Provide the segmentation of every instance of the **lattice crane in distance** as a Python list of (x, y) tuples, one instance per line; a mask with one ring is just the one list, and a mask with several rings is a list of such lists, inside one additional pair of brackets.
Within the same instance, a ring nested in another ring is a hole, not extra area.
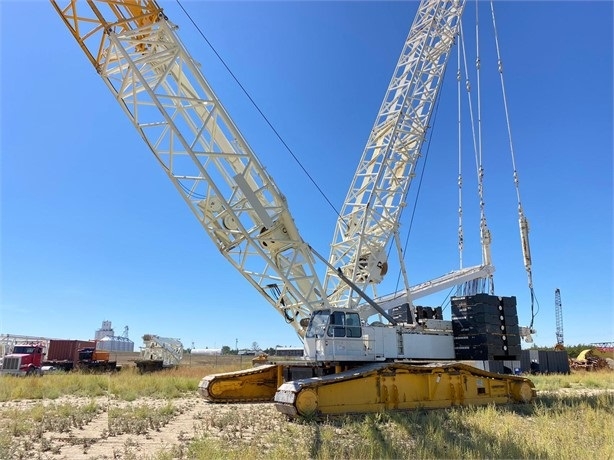
[(555, 350), (563, 350), (564, 348), (563, 316), (561, 296), (559, 287), (555, 291), (555, 307), (556, 329), (556, 341)]
[[(201, 394), (211, 402), (275, 401), (277, 409), (290, 416), (484, 404), (531, 401), (535, 395), (534, 385), (528, 378), (487, 371), (476, 363), (456, 362), (452, 322), (435, 317), (422, 324), (397, 322), (360, 288), (385, 271), (383, 252), (398, 224), (397, 217), (414, 170), (450, 52), (458, 33), (465, 0), (422, 0), (366, 150), (350, 192), (344, 212), (345, 234), (340, 223), (330, 261), (326, 261), (302, 239), (286, 200), (213, 91), (199, 66), (179, 39), (177, 29), (154, 0), (50, 0), (53, 6), (164, 171), (222, 255), (263, 295), (305, 341), (305, 360), (288, 363), (272, 363), (239, 372), (206, 376), (200, 384)], [(488, 256), (476, 275), (466, 273), (429, 284), (447, 286), (492, 273)], [(388, 324), (366, 322), (373, 312), (388, 320)], [(319, 261), (326, 266), (326, 283), (322, 282), (316, 265)], [(356, 292), (368, 309), (355, 309)], [(501, 316), (506, 305), (500, 302)]]

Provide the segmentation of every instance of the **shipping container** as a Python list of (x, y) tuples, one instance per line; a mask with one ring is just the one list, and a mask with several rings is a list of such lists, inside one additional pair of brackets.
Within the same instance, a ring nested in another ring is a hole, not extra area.
[(90, 347), (96, 347), (96, 341), (66, 340), (58, 340), (52, 339), (49, 344), (49, 348), (47, 354), (47, 361), (66, 361), (77, 362), (79, 357), (78, 349)]
[(569, 358), (567, 352), (563, 350), (553, 350), (547, 352), (548, 364), (548, 373), (554, 373), (569, 374), (570, 372)]

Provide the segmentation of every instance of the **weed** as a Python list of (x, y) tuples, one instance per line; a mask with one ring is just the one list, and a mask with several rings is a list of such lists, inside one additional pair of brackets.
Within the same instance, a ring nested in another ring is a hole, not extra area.
[(163, 407), (153, 408), (145, 404), (140, 404), (133, 407), (115, 407), (109, 408), (109, 425), (108, 432), (110, 436), (115, 436), (126, 433), (141, 435), (146, 435), (151, 430), (158, 431), (172, 419), (176, 415), (176, 410), (170, 402)]

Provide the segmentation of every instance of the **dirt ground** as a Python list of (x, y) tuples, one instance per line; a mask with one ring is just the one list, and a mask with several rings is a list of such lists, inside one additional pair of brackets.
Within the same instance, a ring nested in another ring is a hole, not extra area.
[[(301, 426), (294, 425), (276, 410), (273, 404), (243, 404), (223, 405), (207, 403), (195, 393), (182, 398), (169, 400), (149, 398), (141, 398), (128, 402), (109, 397), (92, 398), (67, 396), (52, 400), (25, 400), (0, 402), (0, 428), (11, 427), (11, 439), (0, 439), (0, 459), (26, 459), (34, 458), (59, 460), (98, 459), (154, 459), (157, 455), (167, 452), (166, 458), (190, 458), (186, 453), (190, 441), (205, 436), (235, 445), (242, 443), (262, 443), (266, 453), (267, 433), (282, 434), (290, 429), (301, 431)], [(139, 354), (123, 354), (117, 361), (127, 367)], [(611, 390), (580, 390), (564, 388), (556, 392), (582, 394)], [(194, 357), (193, 365), (210, 364), (215, 357)], [(28, 424), (39, 427), (33, 431), (21, 425)], [(50, 406), (52, 410), (39, 410), (41, 405)], [(73, 409), (91, 407), (88, 412)], [(23, 414), (30, 414), (31, 420), (27, 420)]]
[[(64, 397), (54, 400), (43, 401), (42, 404), (82, 406), (95, 402), (99, 409), (90, 421), (62, 423), (58, 421), (56, 426), (47, 426), (34, 436), (16, 436), (11, 439), (10, 459), (32, 458), (77, 460), (82, 459), (133, 459), (154, 458), (157, 454), (174, 449), (175, 453), (183, 452), (191, 440), (204, 434), (226, 440), (237, 435), (246, 440), (257, 431), (270, 429), (271, 422), (280, 424), (287, 420), (270, 404), (228, 405), (210, 404), (195, 395), (171, 401), (172, 414), (159, 418), (142, 415), (137, 420), (115, 415), (111, 420), (110, 413), (138, 411), (144, 408), (152, 412), (170, 404), (164, 400), (143, 398), (130, 402), (110, 400), (104, 397), (95, 399), (88, 398)], [(26, 410), (42, 403), (38, 401), (24, 400), (0, 403), (0, 414), (5, 413), (5, 409)], [(0, 415), (0, 423), (7, 423)], [(0, 458), (4, 457), (0, 448)]]
[[(89, 398), (63, 397), (56, 400), (42, 401), (46, 405), (52, 404), (57, 406), (68, 405), (72, 407), (95, 404), (99, 408), (91, 419), (81, 422), (71, 420), (68, 424), (57, 422), (57, 426), (46, 426), (33, 436), (16, 436), (11, 439), (11, 445), (4, 457), (0, 448), (0, 458), (13, 459), (26, 459), (34, 458), (60, 460), (99, 459), (130, 460), (151, 459), (164, 452), (173, 454), (164, 458), (189, 458), (186, 451), (189, 442), (204, 435), (236, 445), (261, 440), (266, 451), (266, 438), (263, 434), (272, 432), (280, 434), (287, 430), (286, 426), (291, 423), (270, 404), (219, 405), (207, 403), (195, 395), (172, 401), (172, 413), (164, 418), (142, 416), (136, 419), (125, 418), (121, 415), (144, 408), (150, 415), (169, 404), (165, 400), (142, 398), (131, 402), (115, 401), (104, 397), (93, 400)], [(25, 400), (0, 403), (0, 414), (7, 414), (7, 410), (16, 409), (24, 412), (42, 402)], [(565, 393), (586, 394), (612, 390), (574, 390), (566, 388), (559, 391)], [(5, 424), (9, 421), (0, 415), (0, 424)]]
[[(224, 405), (207, 403), (195, 392), (190, 395), (176, 399), (139, 398), (129, 402), (105, 396), (96, 398), (68, 396), (46, 400), (23, 400), (0, 402), (0, 434), (8, 427), (11, 434), (10, 445), (0, 436), (0, 460), (26, 458), (61, 459), (142, 459), (155, 458), (158, 453), (173, 450), (179, 458), (190, 441), (205, 434), (210, 437), (233, 442), (235, 437), (246, 441), (259, 430), (270, 432), (271, 424), (281, 426), (287, 419), (270, 404)], [(203, 366), (215, 369), (219, 366), (241, 367), (248, 362), (251, 366), (252, 356), (213, 356), (195, 355), (184, 358), (182, 365), (199, 369)], [(134, 361), (139, 358), (139, 353), (114, 353), (111, 358), (125, 369), (135, 366)], [(72, 411), (68, 416), (66, 407), (73, 408), (95, 406), (95, 411)], [(41, 405), (53, 407), (45, 411), (39, 410)], [(31, 414), (32, 421), (22, 414)]]

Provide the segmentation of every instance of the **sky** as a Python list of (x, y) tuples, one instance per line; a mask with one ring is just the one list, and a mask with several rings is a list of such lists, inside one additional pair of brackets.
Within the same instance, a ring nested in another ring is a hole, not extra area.
[[(126, 325), (137, 350), (145, 333), (181, 339), (185, 347), (199, 348), (301, 346), (301, 342), (288, 324), (220, 254), (170, 183), (48, 1), (0, 1), (1, 206), (0, 261), (0, 333), (88, 340), (106, 319), (120, 336)], [(175, 1), (162, 1), (167, 17), (178, 26), (180, 37), (240, 130), (286, 197), (302, 237), (322, 255), (329, 252), (337, 215), (327, 200), (340, 210), (418, 5), (414, 1), (181, 2), (187, 12), (297, 157), (297, 163), (272, 131)], [(604, 1), (494, 2), (513, 142), (523, 208), (530, 224), (533, 282), (536, 296), (535, 345), (556, 345), (555, 289), (561, 289), (564, 341), (568, 345), (614, 341), (613, 262), (613, 3)], [(454, 50), (431, 127), (430, 139), (418, 169), (423, 183), (413, 182), (400, 230), (408, 242), (404, 263), (412, 285), (459, 268), (458, 233), (456, 54)], [(480, 2), (482, 113), (486, 216), (493, 236), (492, 252), (496, 295), (517, 297), (520, 324), (528, 325), (532, 317), (517, 225), (517, 202), (492, 37), (489, 3)], [(465, 265), (480, 264), (477, 202), (471, 150), (463, 148), (469, 156), (464, 171)], [(468, 3), (463, 22), (469, 49), (475, 25), (475, 3)], [(395, 289), (397, 274), (389, 274), (380, 291), (383, 295)], [(447, 292), (428, 300), (433, 307), (446, 299)]]

